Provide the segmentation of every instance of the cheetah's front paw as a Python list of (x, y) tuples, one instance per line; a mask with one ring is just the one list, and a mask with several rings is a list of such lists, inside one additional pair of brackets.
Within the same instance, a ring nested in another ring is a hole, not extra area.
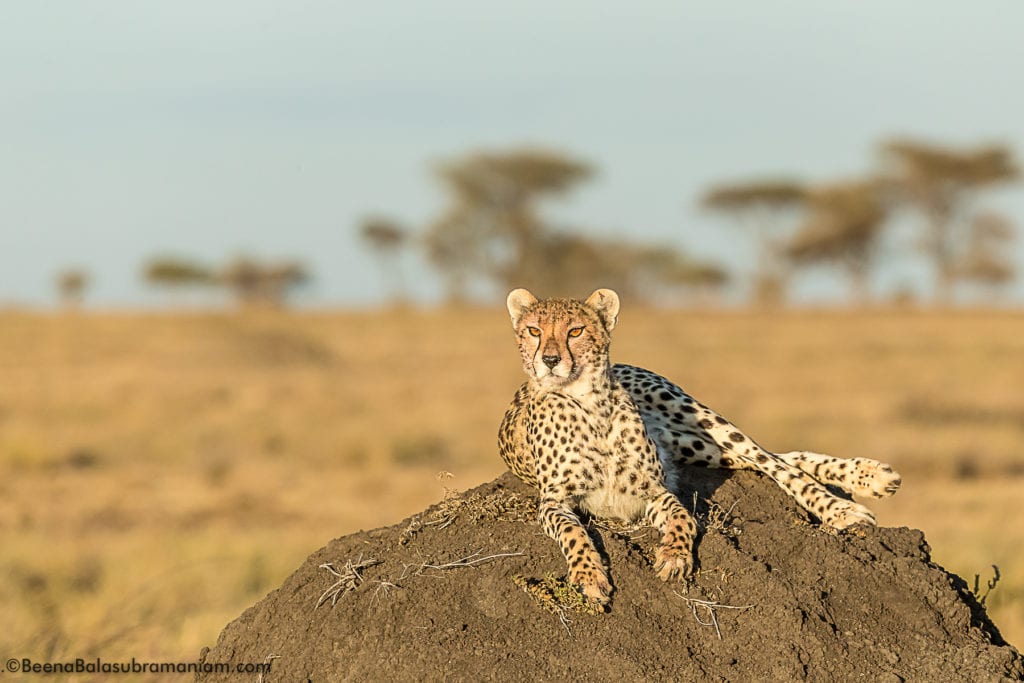
[(656, 552), (654, 567), (658, 577), (665, 582), (675, 579), (685, 579), (691, 574), (693, 567), (692, 557), (690, 551), (681, 548), (665, 545), (661, 545)]
[(584, 595), (590, 600), (602, 605), (607, 604), (610, 600), (612, 588), (607, 572), (602, 568), (587, 568), (569, 569), (569, 581), (579, 587)]
[(874, 526), (876, 522), (874, 514), (866, 507), (855, 502), (842, 499), (836, 499), (833, 505), (828, 508), (822, 517), (823, 525), (839, 530), (845, 529), (857, 524), (862, 524)]

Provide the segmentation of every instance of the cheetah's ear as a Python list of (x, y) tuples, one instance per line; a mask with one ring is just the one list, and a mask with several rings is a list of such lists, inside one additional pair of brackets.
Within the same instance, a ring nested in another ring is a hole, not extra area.
[(587, 299), (585, 303), (596, 311), (608, 331), (611, 331), (615, 327), (620, 307), (620, 303), (619, 298), (616, 292), (610, 289), (598, 289), (591, 294)]
[(528, 307), (537, 302), (537, 298), (527, 290), (522, 288), (518, 288), (510, 292), (507, 298), (507, 306), (512, 322), (513, 328), (516, 328), (523, 313)]

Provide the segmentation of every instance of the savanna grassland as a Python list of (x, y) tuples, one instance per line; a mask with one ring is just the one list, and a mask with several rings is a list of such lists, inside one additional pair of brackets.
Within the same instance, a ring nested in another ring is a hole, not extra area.
[[(190, 661), (240, 612), (279, 584), (308, 554), (336, 536), (397, 521), (444, 496), (444, 487), (466, 489), (504, 470), (495, 450), (495, 428), (522, 375), (504, 309), (439, 312), (141, 314), (0, 312), (0, 601), (5, 618), (0, 655), (41, 661), (72, 657)], [(1024, 315), (1007, 313), (837, 312), (649, 312), (630, 309), (627, 301), (613, 347), (613, 359), (643, 365), (671, 377), (771, 450), (801, 449), (888, 461), (904, 474), (904, 487), (893, 500), (871, 503), (882, 524), (925, 529), (937, 562), (983, 586), (997, 564), (1003, 577), (986, 600), (993, 618), (1011, 644), (1024, 645), (1024, 517), (1019, 512), (1024, 483)]]

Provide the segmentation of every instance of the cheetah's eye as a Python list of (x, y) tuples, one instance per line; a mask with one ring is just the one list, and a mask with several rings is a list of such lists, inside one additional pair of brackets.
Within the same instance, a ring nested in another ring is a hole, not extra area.
[(578, 337), (583, 333), (584, 327), (578, 327), (569, 329), (568, 336), (573, 338)]
[(540, 337), (541, 333), (540, 329), (532, 326), (528, 326), (527, 329), (530, 335), (534, 337)]

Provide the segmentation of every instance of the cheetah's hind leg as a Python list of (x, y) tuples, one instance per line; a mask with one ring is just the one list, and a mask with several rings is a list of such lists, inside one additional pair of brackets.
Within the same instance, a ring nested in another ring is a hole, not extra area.
[(793, 451), (776, 455), (783, 461), (802, 470), (824, 484), (834, 486), (852, 495), (864, 498), (886, 498), (896, 493), (902, 483), (901, 476), (889, 465), (875, 460), (864, 458), (845, 459), (806, 451)]

